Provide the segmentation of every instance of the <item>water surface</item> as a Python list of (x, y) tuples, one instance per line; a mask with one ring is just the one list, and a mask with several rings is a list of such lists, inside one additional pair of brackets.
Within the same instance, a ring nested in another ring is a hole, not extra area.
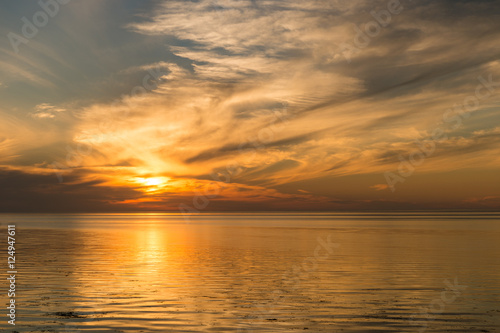
[[(7, 224), (16, 224), (17, 299), (17, 332), (290, 332), (307, 330), (313, 332), (497, 332), (500, 326), (500, 214), (433, 213), (337, 214), (270, 213), (242, 214), (207, 214), (192, 216), (188, 222), (179, 214), (0, 215), (2, 239), (6, 239)], [(5, 308), (0, 328), (10, 332), (13, 328), (7, 322)], [(2, 279), (1, 290), (8, 290), (6, 280)], [(6, 268), (6, 250), (0, 257)]]

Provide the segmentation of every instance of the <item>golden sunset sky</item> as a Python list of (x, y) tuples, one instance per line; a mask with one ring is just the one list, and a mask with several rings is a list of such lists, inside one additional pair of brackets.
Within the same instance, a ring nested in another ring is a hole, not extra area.
[(42, 0), (43, 6), (36, 1), (4, 2), (0, 5), (0, 152), (0, 212), (178, 211), (180, 203), (197, 211), (457, 209), (493, 210), (500, 208), (500, 10), (499, 1), (436, 1), (244, 0), (154, 1)]

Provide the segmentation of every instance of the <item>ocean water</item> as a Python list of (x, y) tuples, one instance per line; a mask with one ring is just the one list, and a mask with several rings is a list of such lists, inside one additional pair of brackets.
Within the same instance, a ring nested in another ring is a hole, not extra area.
[(188, 222), (179, 214), (134, 214), (0, 215), (0, 232), (4, 245), (0, 257), (2, 276), (7, 277), (7, 225), (16, 225), (16, 326), (7, 323), (8, 285), (5, 277), (0, 284), (2, 309), (0, 328), (8, 332), (297, 332), (500, 332), (500, 213), (386, 213), (382, 214), (284, 213), (233, 214), (204, 214), (192, 216)]

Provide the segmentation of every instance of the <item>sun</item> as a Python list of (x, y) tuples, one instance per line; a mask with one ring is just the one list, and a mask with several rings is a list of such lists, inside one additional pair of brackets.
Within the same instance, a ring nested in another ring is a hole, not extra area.
[(166, 186), (169, 179), (165, 177), (135, 177), (133, 181), (137, 183), (144, 187), (144, 191), (149, 192), (156, 192), (160, 191)]
[(164, 182), (162, 178), (156, 177), (152, 177), (154, 178), (146, 178), (143, 180), (143, 184), (147, 186), (157, 186), (163, 183)]

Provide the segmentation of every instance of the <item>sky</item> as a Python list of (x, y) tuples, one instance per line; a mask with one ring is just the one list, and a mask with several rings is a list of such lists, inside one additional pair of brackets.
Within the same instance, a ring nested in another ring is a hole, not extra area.
[(303, 0), (181, 0), (155, 1), (44, 0), (1, 2), (0, 11), (0, 212), (71, 212), (180, 211), (190, 213), (218, 211), (499, 210), (500, 197), (500, 1), (402, 0), (377, 1)]

